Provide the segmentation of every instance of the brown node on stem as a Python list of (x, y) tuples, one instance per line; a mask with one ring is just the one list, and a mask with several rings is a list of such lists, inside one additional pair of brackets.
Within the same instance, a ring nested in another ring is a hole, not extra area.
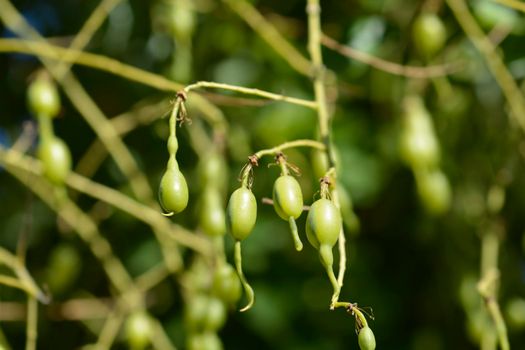
[(240, 181), (248, 187), (248, 189), (251, 189), (253, 182), (254, 175), (253, 172), (253, 168), (258, 166), (258, 161), (259, 159), (257, 155), (252, 155), (248, 157), (248, 161), (243, 167), (240, 172), (238, 180)]
[(281, 164), (291, 171), (294, 175), (298, 177), (301, 176), (301, 172), (299, 167), (296, 165), (287, 161), (287, 156), (282, 152), (278, 152), (275, 156), (275, 163), (272, 163), (268, 165), (269, 167), (273, 165), (281, 165)]
[(177, 99), (181, 99), (184, 103), (187, 99), (187, 95), (185, 91), (181, 90), (182, 91), (178, 91), (176, 94)]
[(321, 185), (321, 186), (326, 185), (326, 186), (330, 186), (331, 182), (330, 177), (328, 176), (324, 176), (319, 180)]
[(248, 158), (249, 164), (253, 167), (257, 167), (259, 165), (258, 162), (259, 158), (258, 156), (254, 154), (254, 155), (249, 156)]

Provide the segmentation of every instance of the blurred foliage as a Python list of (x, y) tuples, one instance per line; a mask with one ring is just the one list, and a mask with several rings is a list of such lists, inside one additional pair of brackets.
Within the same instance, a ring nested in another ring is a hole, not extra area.
[[(525, 271), (525, 245), (523, 213), (525, 206), (525, 145), (521, 131), (509, 120), (507, 103), (480, 55), (464, 35), (447, 6), (435, 0), (447, 33), (446, 46), (430, 64), (461, 60), (463, 69), (445, 79), (415, 81), (388, 74), (325, 49), (325, 63), (336, 75), (339, 94), (333, 118), (333, 141), (338, 151), (340, 182), (348, 189), (361, 224), (360, 234), (347, 240), (348, 268), (342, 296), (374, 310), (375, 320), (370, 322), (380, 349), (475, 349), (478, 341), (470, 308), (477, 309), (481, 300), (474, 287), (479, 274), (480, 235), (490, 217), (486, 199), (494, 184), (504, 185), (504, 205), (498, 216), (505, 228), (500, 257), (501, 280), (500, 301), (509, 323), (510, 346), (517, 349), (525, 343), (524, 321)], [(193, 0), (191, 46), (184, 48), (183, 40), (173, 41), (162, 8), (165, 2), (130, 0), (118, 5), (85, 49), (184, 82), (204, 80), (254, 87), (298, 97), (313, 99), (310, 80), (297, 73), (221, 1)], [(342, 310), (328, 310), (331, 288), (315, 251), (308, 244), (300, 254), (295, 251), (286, 225), (268, 205), (260, 205), (254, 233), (244, 242), (244, 270), (258, 296), (255, 307), (246, 313), (230, 312), (225, 326), (219, 333), (226, 349), (339, 349), (358, 348), (353, 319)], [(48, 286), (55, 303), (82, 296), (105, 298), (113, 293), (99, 264), (82, 242), (45, 205), (5, 171), (0, 168), (0, 245), (14, 252), (20, 239), (27, 239), (27, 266), (39, 284)], [(411, 27), (424, 2), (409, 0), (354, 0), (350, 1), (322, 1), (322, 27), (328, 35), (349, 46), (402, 64), (423, 65), (411, 40)], [(230, 124), (229, 141), (230, 192), (238, 186), (236, 178), (250, 152), (289, 140), (316, 137), (316, 115), (303, 107), (270, 102), (266, 106), (220, 105)], [(419, 93), (429, 111), (441, 149), (441, 167), (453, 190), (451, 209), (441, 216), (430, 216), (418, 199), (416, 178), (399, 156), (399, 139), (402, 128), (402, 101), (406, 92)], [(33, 55), (0, 54), (0, 144), (9, 148), (21, 132), (23, 123), (33, 119), (25, 103), (29, 78), (41, 65)], [(121, 211), (102, 206), (101, 230), (133, 276), (141, 274), (162, 261), (160, 250), (149, 228)], [(99, 1), (61, 0), (18, 0), (13, 3), (40, 33), (61, 45), (69, 43)], [(497, 47), (518, 83), (525, 78), (524, 14), (490, 1), (471, 1), (476, 18), (487, 32), (505, 34)], [(107, 116), (123, 113), (145, 98), (173, 97), (138, 84), (87, 67), (75, 66), (71, 69)], [(134, 129), (124, 140), (155, 189), (166, 164), (167, 120), (160, 115), (154, 123)], [(40, 306), (38, 345), (42, 349), (71, 349), (95, 341), (103, 321), (71, 322), (53, 318), (52, 306)], [(168, 278), (148, 293), (151, 315), (160, 320), (176, 346), (184, 348), (183, 300), (177, 284)], [(304, 1), (250, 1), (306, 56), (307, 29)], [(68, 143), (76, 164), (96, 136), (62, 93), (62, 109), (55, 123), (56, 133)], [(188, 213), (194, 213), (200, 187), (194, 177), (197, 157), (185, 126), (179, 129), (178, 161), (191, 189)], [(305, 204), (310, 204), (318, 189), (308, 149), (289, 152), (289, 160), (300, 167)], [(255, 171), (254, 193), (258, 199), (271, 196), (272, 185), (279, 172), (264, 159)], [(129, 194), (125, 179), (109, 157), (92, 179)], [(24, 322), (3, 322), (0, 308), (0, 327), (14, 350), (25, 344)], [(26, 302), (23, 293), (0, 285), (0, 301)], [(196, 214), (175, 216), (173, 220), (193, 230), (198, 226)], [(76, 203), (89, 212), (96, 201), (79, 195)], [(233, 240), (226, 236), (227, 257), (232, 258)], [(11, 30), (0, 27), (1, 37), (13, 37)], [(297, 221), (303, 238), (304, 214)], [(173, 66), (177, 59), (186, 59), (183, 68)], [(114, 348), (125, 348), (121, 340)]]

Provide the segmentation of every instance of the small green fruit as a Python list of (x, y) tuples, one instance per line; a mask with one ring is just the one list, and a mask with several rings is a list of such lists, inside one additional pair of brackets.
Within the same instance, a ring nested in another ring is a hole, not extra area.
[(423, 204), (429, 213), (433, 215), (442, 215), (450, 208), (452, 196), (452, 192), (447, 178), (440, 170), (435, 170), (428, 172), (421, 172), (416, 175), (418, 193)]
[(131, 314), (128, 318), (125, 325), (125, 333), (129, 344), (132, 349), (145, 349), (150, 342), (153, 331), (152, 321), (150, 316), (146, 312), (140, 311)]
[(200, 226), (205, 233), (211, 236), (221, 236), (225, 234), (226, 230), (226, 223), (225, 212), (220, 192), (214, 187), (208, 187), (203, 191), (201, 206), (199, 213), (199, 219)]
[(35, 115), (51, 118), (56, 117), (60, 110), (60, 98), (55, 85), (50, 78), (43, 74), (39, 74), (37, 78), (30, 84), (27, 97), (28, 99), (28, 104), (30, 108)]
[(420, 55), (426, 60), (429, 60), (435, 56), (443, 47), (447, 38), (446, 29), (442, 21), (436, 14), (426, 13), (421, 15), (415, 20), (412, 34), (415, 46)]
[(212, 290), (215, 295), (226, 303), (231, 305), (236, 303), (240, 299), (242, 292), (242, 287), (236, 271), (231, 265), (227, 264), (223, 264), (218, 267), (215, 273), (214, 277)]
[(313, 203), (308, 214), (306, 221), (306, 227), (307, 237), (310, 243), (317, 249), (319, 249), (320, 245), (326, 245), (333, 247), (337, 241), (342, 227), (342, 219), (339, 211), (332, 201), (322, 198)]
[(372, 330), (367, 326), (362, 328), (359, 332), (358, 338), (358, 342), (361, 350), (374, 350), (376, 347), (376, 342), (374, 334)]
[(282, 219), (287, 220), (292, 216), (295, 220), (301, 215), (303, 208), (303, 198), (301, 189), (299, 184), (295, 178), (289, 175), (281, 176), (275, 181), (273, 189), (273, 199), (275, 211)]
[(188, 203), (188, 187), (184, 176), (176, 166), (166, 171), (161, 180), (159, 190), (159, 200), (162, 207), (166, 212), (176, 214), (182, 212), (186, 207)]
[(205, 332), (203, 333), (193, 333), (188, 336), (187, 341), (187, 350), (223, 350), (223, 346), (221, 341), (217, 334), (213, 332)]
[(52, 182), (56, 184), (63, 184), (71, 169), (71, 155), (68, 146), (64, 141), (57, 137), (53, 136), (42, 139), (38, 147), (37, 154), (38, 157), (42, 163), (44, 175)]
[(243, 240), (250, 234), (254, 227), (257, 215), (257, 205), (255, 197), (251, 191), (245, 187), (241, 187), (233, 192), (230, 198), (227, 211), (228, 225), (233, 238), (239, 241)]

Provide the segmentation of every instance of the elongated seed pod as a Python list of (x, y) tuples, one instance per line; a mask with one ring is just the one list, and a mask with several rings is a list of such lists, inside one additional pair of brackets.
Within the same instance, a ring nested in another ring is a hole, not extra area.
[(228, 204), (227, 215), (230, 232), (235, 239), (239, 241), (243, 240), (250, 234), (254, 227), (257, 215), (257, 205), (255, 197), (251, 191), (244, 187), (240, 187), (232, 193)]
[(374, 350), (376, 347), (376, 342), (374, 334), (372, 330), (367, 326), (365, 326), (359, 331), (358, 340), (359, 345), (361, 350)]
[(321, 198), (312, 204), (306, 220), (306, 227), (307, 237), (310, 243), (317, 249), (319, 249), (320, 245), (326, 245), (333, 247), (337, 241), (342, 226), (342, 222), (339, 210), (337, 208), (329, 199)]
[(287, 220), (292, 216), (295, 220), (301, 215), (303, 208), (303, 198), (300, 186), (296, 179), (292, 176), (288, 175), (284, 175), (277, 178), (274, 184), (273, 191), (273, 199), (275, 211), (282, 219)]
[(159, 188), (159, 200), (164, 210), (169, 214), (174, 214), (179, 213), (185, 209), (188, 203), (188, 189), (186, 181), (183, 175), (180, 171), (178, 167), (168, 167), (161, 180)]
[(56, 184), (63, 184), (71, 169), (71, 155), (68, 146), (64, 141), (57, 137), (51, 136), (42, 139), (38, 147), (37, 154), (42, 163), (44, 175), (52, 182)]

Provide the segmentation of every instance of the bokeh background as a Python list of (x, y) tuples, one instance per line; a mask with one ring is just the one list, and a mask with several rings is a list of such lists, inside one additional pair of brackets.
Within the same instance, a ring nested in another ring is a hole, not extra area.
[[(329, 93), (334, 104), (333, 139), (340, 160), (339, 179), (350, 194), (360, 223), (360, 233), (349, 235), (347, 243), (348, 267), (342, 298), (374, 309), (375, 321), (370, 321), (380, 349), (478, 349), (475, 314), (468, 307), (481, 310), (481, 300), (475, 289), (480, 263), (480, 237), (494, 221), (502, 226), (499, 299), (507, 325), (512, 349), (525, 347), (525, 245), (524, 230), (525, 190), (523, 133), (510, 117), (506, 100), (480, 54), (468, 40), (447, 5), (440, 1), (375, 0), (321, 1), (323, 31), (344, 45), (402, 64), (423, 65), (411, 37), (413, 21), (424, 6), (435, 7), (447, 30), (446, 45), (430, 64), (461, 61), (461, 70), (445, 78), (416, 80), (389, 74), (324, 48), (325, 65), (332, 71)], [(183, 83), (206, 80), (258, 88), (297, 97), (313, 99), (311, 80), (297, 73), (234, 13), (223, 1), (191, 0), (191, 45), (173, 36), (164, 1), (121, 1), (85, 48)], [(244, 243), (244, 269), (256, 292), (256, 306), (246, 313), (230, 312), (227, 324), (219, 333), (226, 349), (357, 349), (354, 319), (342, 310), (328, 311), (331, 288), (314, 249), (306, 243), (303, 253), (295, 252), (286, 225), (269, 206), (260, 204), (256, 229)], [(0, 168), (0, 245), (14, 252), (22, 236), (27, 242), (27, 267), (40, 285), (58, 283), (51, 306), (40, 306), (38, 349), (74, 349), (94, 341), (103, 320), (65, 321), (54, 313), (53, 305), (80, 297), (109, 298), (113, 294), (103, 271), (88, 249), (53, 212), (18, 181)], [(138, 127), (124, 139), (155, 189), (166, 163), (167, 112), (171, 95), (88, 67), (74, 66), (72, 70), (104, 113), (113, 117), (139, 104), (156, 104), (159, 113), (152, 122)], [(230, 125), (227, 154), (230, 171), (230, 191), (237, 187), (237, 176), (250, 153), (290, 140), (316, 137), (316, 114), (307, 109), (282, 103), (266, 103), (255, 106), (214, 95), (209, 96), (226, 115)], [(441, 150), (441, 168), (451, 184), (452, 198), (449, 209), (440, 215), (430, 215), (418, 196), (414, 175), (399, 157), (403, 97), (413, 84), (424, 101), (432, 119)], [(26, 90), (32, 75), (42, 64), (34, 56), (2, 52), (0, 56), (0, 145), (10, 147), (32, 116), (26, 105)], [(160, 250), (149, 228), (129, 215), (99, 204), (102, 220), (99, 227), (133, 277), (162, 261)], [(524, 14), (491, 1), (468, 1), (478, 23), (488, 32), (518, 85), (525, 78)], [(16, 0), (13, 4), (38, 31), (58, 45), (68, 45), (99, 2), (74, 0)], [(306, 57), (307, 27), (304, 1), (250, 1)], [(177, 347), (184, 348), (183, 302), (176, 279), (167, 279), (149, 292), (150, 313), (160, 320)], [(71, 148), (74, 162), (79, 160), (96, 136), (62, 92), (62, 108), (54, 130)], [(172, 219), (190, 229), (197, 227), (196, 198), (200, 190), (196, 175), (197, 155), (191, 147), (187, 129), (193, 125), (184, 125), (179, 132), (179, 163), (188, 180), (191, 194), (187, 214)], [(0, 340), (4, 337), (13, 349), (23, 348), (25, 341), (25, 322), (6, 306), (25, 304), (24, 294), (0, 285)], [(289, 151), (289, 160), (301, 168), (301, 183), (306, 204), (311, 204), (318, 186), (312, 171), (310, 151)], [(127, 182), (109, 157), (91, 178), (128, 194)], [(255, 171), (254, 192), (258, 199), (271, 196), (271, 187), (279, 171), (265, 160)], [(503, 209), (495, 215), (487, 214), (487, 195), (496, 184), (505, 193)], [(96, 202), (82, 194), (75, 201), (88, 212)], [(0, 22), (1, 38), (11, 38), (15, 35)], [(226, 236), (227, 254), (231, 261), (233, 241)], [(114, 348), (127, 348), (123, 334)], [(298, 221), (303, 239), (305, 214)], [(238, 95), (221, 91), (226, 98)]]

